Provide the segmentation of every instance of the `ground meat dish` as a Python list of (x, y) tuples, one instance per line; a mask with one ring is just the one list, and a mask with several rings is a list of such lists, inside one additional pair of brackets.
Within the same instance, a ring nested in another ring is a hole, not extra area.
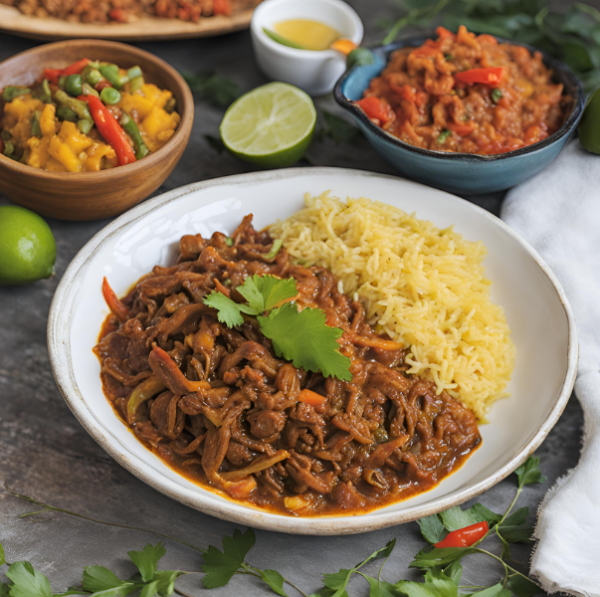
[[(377, 334), (365, 321), (364, 307), (339, 292), (336, 278), (325, 268), (293, 265), (285, 248), (269, 258), (273, 242), (268, 233), (255, 231), (248, 215), (230, 239), (217, 231), (209, 241), (196, 234), (182, 237), (176, 266), (154, 268), (152, 273), (142, 278), (122, 301), (109, 301), (113, 313), (106, 320), (95, 352), (101, 361), (101, 377), (105, 394), (123, 421), (154, 453), (187, 478), (255, 506), (282, 513), (305, 516), (366, 511), (426, 491), (459, 466), (481, 441), (474, 414), (446, 394), (437, 395), (433, 384), (406, 374), (405, 350)], [(238, 301), (243, 299), (235, 289), (250, 275), (267, 275), (295, 279), (299, 294), (294, 298), (299, 309), (310, 307), (325, 310), (328, 325), (341, 328), (340, 352), (351, 359), (352, 381), (346, 382), (317, 373), (308, 373), (276, 357), (270, 341), (259, 330), (256, 319), (248, 317), (244, 324), (232, 330), (217, 320), (217, 312), (204, 304), (204, 298), (215, 289)], [(318, 409), (297, 399), (305, 388), (327, 397), (325, 406)]]
[(359, 104), (375, 123), (404, 142), (423, 149), (478, 154), (498, 154), (514, 150), (541, 141), (560, 128), (571, 109), (572, 98), (563, 94), (563, 85), (552, 81), (552, 71), (545, 66), (539, 52), (532, 53), (522, 46), (499, 42), (490, 35), (473, 35), (462, 25), (456, 35), (440, 26), (437, 40), (427, 40), (422, 46), (402, 48), (392, 53), (389, 62), (381, 75), (373, 79)]
[(175, 18), (186, 21), (198, 22), (201, 18), (222, 14), (228, 15), (255, 6), (261, 0), (0, 0), (0, 4), (4, 4), (18, 8), (24, 14), (43, 18), (52, 17), (71, 21), (87, 23), (129, 22), (146, 14), (166, 18)]

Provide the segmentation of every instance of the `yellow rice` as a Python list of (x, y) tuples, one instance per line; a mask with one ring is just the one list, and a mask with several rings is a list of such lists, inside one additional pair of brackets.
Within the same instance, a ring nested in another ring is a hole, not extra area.
[(318, 197), (305, 196), (306, 207), (289, 218), (270, 227), (269, 231), (274, 238), (281, 238), (292, 257), (308, 265), (317, 264), (328, 268), (340, 281), (342, 291), (364, 303), (369, 322), (382, 332), (411, 348), (407, 360), (411, 367), (409, 372), (433, 381), (439, 394), (444, 390), (467, 406), (482, 422), (493, 401), (508, 395), (505, 390), (515, 363), (515, 349), (502, 307), (492, 303), (490, 296), (490, 281), (486, 279), (483, 264), (487, 251), (483, 243), (467, 241), (451, 228), (440, 230), (428, 221), (420, 220), (392, 206), (366, 199), (348, 199), (346, 203), (326, 192)]

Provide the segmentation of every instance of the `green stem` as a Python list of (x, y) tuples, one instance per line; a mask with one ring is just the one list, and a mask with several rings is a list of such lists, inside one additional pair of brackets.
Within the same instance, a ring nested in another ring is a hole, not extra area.
[(145, 532), (171, 540), (191, 548), (202, 553), (206, 553), (205, 549), (199, 547), (174, 537), (154, 530), (117, 523), (109, 522), (87, 516), (74, 512), (43, 503), (28, 496), (23, 495), (6, 488), (7, 492), (19, 499), (44, 507), (44, 510), (27, 514), (24, 516), (37, 514), (46, 511), (53, 511), (65, 514), (98, 524), (131, 530)]
[(496, 526), (500, 526), (504, 521), (508, 515), (509, 515), (517, 501), (522, 491), (522, 487), (519, 487), (514, 498), (502, 517), (501, 519)]
[(502, 564), (506, 570), (510, 570), (513, 574), (517, 574), (530, 581), (537, 585), (538, 584), (526, 575), (520, 572), (506, 563), (501, 558), (490, 552), (484, 549), (476, 548), (475, 551), (476, 552), (484, 554), (496, 560)]
[[(243, 572), (237, 572), (240, 574), (246, 574), (250, 575), (263, 579), (262, 575), (260, 574), (261, 570), (245, 563), (242, 565), (245, 571)], [(293, 588), (304, 597), (309, 597), (308, 595), (293, 583), (281, 575), (285, 583)]]
[(444, 9), (449, 2), (449, 0), (439, 0), (437, 4), (431, 9), (420, 9), (416, 8), (411, 10), (402, 18), (398, 19), (390, 31), (385, 37), (382, 42), (385, 45), (393, 42), (396, 38), (398, 34), (405, 26), (409, 25), (418, 18), (423, 17), (428, 19), (432, 19), (440, 12)]
[(598, 22), (600, 22), (600, 11), (594, 7), (580, 2), (575, 2), (574, 7), (583, 12), (591, 16)]

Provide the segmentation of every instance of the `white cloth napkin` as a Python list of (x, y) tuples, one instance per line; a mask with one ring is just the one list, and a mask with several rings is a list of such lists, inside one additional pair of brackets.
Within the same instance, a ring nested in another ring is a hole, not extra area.
[(561, 478), (547, 494), (539, 509), (538, 523), (534, 535), (538, 542), (532, 559), (531, 572), (549, 594), (560, 591), (579, 596), (600, 597), (600, 157), (587, 153), (576, 139), (571, 141), (555, 162), (539, 174), (511, 190), (507, 195), (501, 211), (501, 218), (533, 245), (557, 275), (565, 290), (575, 315), (580, 347), (580, 357), (575, 392), (584, 410), (585, 422), (582, 452), (578, 466)]

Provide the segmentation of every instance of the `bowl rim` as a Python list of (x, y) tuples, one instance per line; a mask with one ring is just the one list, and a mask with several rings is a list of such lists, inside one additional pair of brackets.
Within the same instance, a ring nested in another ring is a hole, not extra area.
[[(251, 34), (267, 48), (271, 51), (288, 58), (300, 58), (306, 60), (322, 60), (328, 58), (340, 56), (340, 53), (331, 49), (316, 51), (289, 47), (275, 41), (268, 36), (258, 22), (263, 16), (267, 14), (270, 8), (277, 4), (294, 3), (294, 0), (265, 0), (256, 7), (253, 13), (250, 25)], [(358, 45), (361, 43), (364, 35), (364, 26), (360, 17), (353, 7), (342, 0), (315, 0), (323, 4), (327, 4), (344, 13), (349, 17), (353, 24), (354, 30), (349, 39)]]
[[(504, 153), (485, 155), (461, 152), (447, 152), (420, 148), (409, 144), (374, 124), (356, 104), (345, 96), (342, 90), (345, 84), (357, 71), (362, 66), (356, 65), (346, 71), (335, 84), (333, 92), (335, 101), (342, 107), (363, 123), (374, 134), (386, 142), (413, 153), (431, 158), (450, 161), (490, 162), (508, 159), (531, 153), (549, 146), (572, 132), (582, 115), (585, 104), (585, 93), (581, 83), (568, 66), (544, 51), (528, 44), (514, 41), (497, 36), (493, 36), (500, 42), (527, 48), (531, 52), (540, 52), (543, 58), (543, 62), (555, 72), (561, 72), (573, 85), (576, 95), (573, 99), (573, 106), (569, 115), (559, 129), (544, 139), (533, 144)], [(395, 50), (433, 38), (434, 32), (429, 32), (408, 35), (397, 41), (386, 45), (372, 46), (368, 48), (387, 63), (390, 55)]]
[(546, 417), (520, 451), (503, 466), (479, 482), (472, 483), (448, 496), (438, 498), (434, 504), (409, 507), (396, 512), (385, 512), (385, 508), (371, 511), (362, 516), (308, 517), (293, 517), (261, 510), (229, 500), (212, 503), (199, 493), (190, 493), (178, 483), (155, 473), (154, 469), (125, 453), (120, 445), (113, 442), (80, 392), (70, 368), (70, 297), (82, 282), (80, 274), (104, 243), (131, 225), (138, 223), (149, 214), (190, 193), (212, 187), (226, 185), (255, 187), (269, 181), (290, 179), (322, 175), (392, 180), (425, 187), (425, 185), (393, 176), (353, 169), (320, 167), (292, 168), (227, 176), (194, 183), (172, 190), (146, 201), (120, 216), (96, 233), (79, 251), (66, 270), (56, 290), (50, 309), (47, 330), (47, 341), (50, 360), (55, 381), (69, 408), (89, 434), (111, 457), (127, 470), (153, 488), (186, 505), (221, 519), (273, 531), (309, 535), (339, 535), (366, 532), (412, 521), (463, 503), (485, 491), (512, 473), (539, 447), (558, 420), (568, 402), (575, 382), (578, 358), (578, 343), (574, 317), (566, 295), (559, 281), (534, 248), (501, 220), (486, 210), (466, 200), (436, 189), (435, 193), (443, 193), (447, 200), (462, 202), (466, 208), (475, 211), (482, 217), (491, 220), (525, 250), (548, 280), (564, 310), (568, 331), (565, 375), (555, 401)]
[(93, 172), (52, 172), (20, 163), (0, 154), (0, 167), (18, 174), (25, 175), (29, 174), (43, 180), (47, 180), (49, 184), (60, 181), (63, 185), (67, 181), (75, 181), (79, 184), (94, 181), (98, 182), (103, 178), (134, 175), (147, 168), (151, 168), (161, 163), (174, 144), (191, 129), (194, 117), (194, 100), (190, 88), (179, 72), (161, 58), (143, 49), (120, 42), (90, 38), (66, 40), (39, 45), (14, 55), (0, 62), (0, 70), (7, 63), (15, 59), (29, 55), (44, 54), (49, 48), (74, 47), (86, 48), (90, 46), (95, 47), (113, 48), (122, 52), (154, 63), (162, 70), (174, 78), (180, 88), (184, 103), (178, 111), (181, 119), (172, 137), (161, 147), (144, 158), (126, 165)]

